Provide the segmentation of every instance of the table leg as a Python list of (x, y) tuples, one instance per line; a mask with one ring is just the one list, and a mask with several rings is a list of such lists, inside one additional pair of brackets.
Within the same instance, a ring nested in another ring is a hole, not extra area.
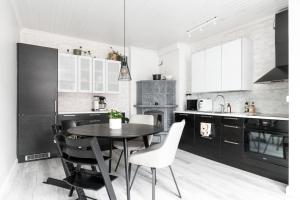
[(143, 139), (145, 147), (148, 148), (149, 146), (148, 136), (143, 136)]
[(91, 141), (91, 146), (94, 153), (103, 178), (108, 195), (110, 200), (116, 200), (116, 196), (113, 188), (109, 174), (104, 161), (102, 152), (99, 145), (98, 141), (96, 137), (94, 137)]
[(124, 137), (123, 142), (124, 156), (125, 170), (126, 186), (127, 196), (127, 200), (130, 200), (130, 190), (129, 177), (129, 173), (128, 168), (129, 170), (128, 161), (128, 152), (127, 139), (125, 138)]
[(110, 139), (110, 144), (109, 157), (110, 157), (109, 164), (109, 173), (111, 173), (112, 158), (112, 153), (113, 143), (112, 139)]

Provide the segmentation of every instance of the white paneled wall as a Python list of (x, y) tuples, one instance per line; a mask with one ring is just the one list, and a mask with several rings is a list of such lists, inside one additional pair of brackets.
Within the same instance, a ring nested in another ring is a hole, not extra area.
[[(21, 42), (26, 43), (54, 48), (58, 48), (60, 53), (66, 53), (68, 48), (71, 50), (80, 46), (85, 50), (90, 50), (93, 56), (95, 56), (98, 58), (106, 58), (111, 46), (115, 50), (123, 53), (123, 47), (87, 40), (55, 34), (35, 30), (27, 29), (22, 29), (20, 34)], [(94, 94), (90, 93), (59, 93), (58, 102), (58, 108), (59, 112), (86, 111), (90, 111), (92, 107), (92, 98)], [(129, 115), (129, 97), (130, 99), (129, 90), (129, 83), (123, 80), (120, 84), (120, 94), (105, 94), (101, 93), (96, 95), (102, 95), (107, 98), (107, 102), (108, 108), (118, 109), (125, 112)]]
[[(253, 44), (253, 65), (254, 70), (253, 75), (253, 81), (255, 81), (271, 69), (275, 67), (275, 33), (273, 27), (274, 16), (270, 16), (270, 17), (239, 27), (233, 29), (207, 38), (191, 45), (192, 49), (192, 52), (195, 52), (224, 43), (225, 42), (237, 39), (242, 37), (249, 38)], [(230, 102), (235, 112), (242, 112), (245, 101), (254, 101), (257, 107), (257, 112), (270, 113), (277, 113), (288, 114), (288, 104), (286, 101), (286, 97), (288, 94), (288, 82), (281, 82), (283, 83), (260, 84), (254, 84), (252, 91), (217, 93), (224, 95), (227, 102)], [(195, 94), (194, 97), (213, 98), (218, 94), (216, 93), (203, 93), (199, 94)], [(187, 81), (188, 87), (187, 86), (189, 92), (191, 87), (189, 80)]]
[(19, 39), (19, 28), (13, 10), (11, 6), (11, 1), (7, 0), (0, 0), (0, 25), (1, 29), (0, 34), (0, 53), (1, 57), (0, 62), (0, 67), (1, 71), (0, 76), (0, 91), (1, 95), (0, 102), (0, 108), (1, 112), (0, 119), (0, 124), (1, 128), (0, 135), (1, 138), (0, 143), (0, 198), (1, 199), (3, 193), (7, 192), (7, 188), (9, 177), (12, 177), (14, 172), (14, 166), (16, 166), (16, 129), (17, 121), (16, 123), (17, 103), (17, 57), (16, 44)]

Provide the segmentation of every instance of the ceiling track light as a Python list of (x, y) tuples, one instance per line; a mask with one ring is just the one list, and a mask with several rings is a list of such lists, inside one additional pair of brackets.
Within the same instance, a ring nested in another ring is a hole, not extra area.
[(204, 22), (186, 31), (189, 38), (190, 37), (191, 37), (193, 32), (198, 31), (203, 31), (204, 28), (209, 25), (212, 24), (216, 25), (217, 23), (218, 18), (216, 16), (212, 18), (207, 20), (207, 21)]

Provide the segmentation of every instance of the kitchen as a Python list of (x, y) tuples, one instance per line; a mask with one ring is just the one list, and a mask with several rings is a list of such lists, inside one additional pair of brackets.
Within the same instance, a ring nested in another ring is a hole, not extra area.
[[(104, 154), (104, 163), (109, 169), (109, 174), (117, 177), (107, 181), (99, 191), (93, 192), (83, 189), (90, 197), (114, 199), (113, 193), (118, 194), (116, 199), (175, 199), (182, 196), (183, 199), (196, 199), (205, 197), (209, 199), (247, 199), (243, 193), (255, 198), (284, 199), (288, 195), (297, 197), (295, 191), (297, 164), (290, 161), (295, 159), (295, 139), (293, 135), (291, 108), (292, 97), (290, 63), (289, 45), (292, 41), (289, 34), (292, 8), (288, 0), (245, 3), (239, 0), (229, 0), (223, 3), (196, 2), (183, 6), (183, 2), (176, 2), (174, 6), (179, 13), (172, 12), (172, 16), (165, 14), (169, 1), (164, 2), (161, 8), (155, 1), (148, 7), (136, 2), (118, 2), (113, 12), (112, 3), (90, 2), (95, 6), (89, 6), (77, 0), (72, 7), (68, 9), (68, 2), (51, 2), (23, 1), (13, 0), (7, 5), (6, 17), (12, 20), (11, 31), (16, 35), (4, 36), (14, 42), (14, 50), (8, 48), (17, 59), (8, 65), (15, 66), (15, 88), (14, 105), (10, 104), (17, 115), (11, 123), (16, 130), (9, 140), (11, 145), (3, 144), (3, 152), (9, 151), (10, 156), (4, 155), (3, 182), (0, 186), (0, 195), (7, 199), (17, 199), (21, 193), (24, 199), (40, 199), (42, 192), (45, 199), (67, 199), (69, 191), (63, 188), (64, 169), (61, 165), (56, 136), (53, 143), (53, 125), (63, 127), (66, 121), (73, 121), (76, 125), (65, 130), (70, 134), (88, 127), (109, 126), (113, 130), (113, 116), (120, 115), (120, 130), (126, 131), (135, 115), (152, 116), (155, 135), (147, 143), (143, 134), (145, 146), (165, 145), (169, 139), (170, 128), (178, 123), (185, 122), (174, 163), (174, 170), (170, 168), (175, 184), (174, 188), (167, 186), (173, 184), (165, 168), (157, 171), (152, 171), (152, 189), (151, 184), (151, 171), (130, 165), (135, 153), (126, 153), (125, 142), (118, 145), (117, 140), (99, 137), (98, 143)], [(180, 24), (157, 23), (156, 32), (151, 36), (146, 33), (153, 25), (146, 25), (131, 12), (136, 6), (148, 13), (151, 6), (169, 22), (173, 18)], [(236, 194), (218, 189), (214, 191), (210, 189), (215, 183), (226, 185), (223, 190), (237, 190)], [(243, 16), (238, 20), (229, 12), (221, 11), (221, 6), (227, 6), (237, 15)], [(38, 189), (25, 187), (25, 177), (33, 176), (27, 180)], [(163, 25), (179, 34), (170, 35)], [(82, 6), (90, 11), (84, 14), (79, 12)], [(203, 6), (201, 14), (192, 7)], [(239, 183), (245, 187), (239, 190), (234, 184)], [(77, 189), (72, 198), (80, 197)], [(157, 185), (153, 186), (154, 173)], [(259, 187), (260, 194), (253, 192)], [(36, 9), (30, 14), (31, 7)], [(111, 16), (108, 20), (102, 16)], [(111, 174), (111, 167), (116, 170)], [(48, 67), (40, 68), (41, 64)], [(75, 16), (74, 12), (81, 13)]]

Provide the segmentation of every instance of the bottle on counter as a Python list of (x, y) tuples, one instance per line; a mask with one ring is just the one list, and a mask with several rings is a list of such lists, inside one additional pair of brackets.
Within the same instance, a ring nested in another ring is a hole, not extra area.
[(249, 107), (249, 112), (251, 113), (255, 113), (256, 112), (256, 108), (254, 103), (253, 101)]
[(232, 112), (231, 106), (229, 102), (227, 105), (227, 112), (230, 113)]
[(245, 102), (244, 112), (246, 113), (249, 112), (249, 103), (247, 102)]

